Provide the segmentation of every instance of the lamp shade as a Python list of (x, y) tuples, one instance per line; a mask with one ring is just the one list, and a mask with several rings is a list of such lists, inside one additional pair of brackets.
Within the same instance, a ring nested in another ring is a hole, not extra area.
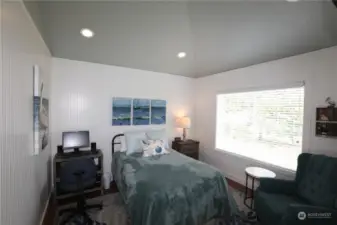
[(189, 117), (181, 117), (182, 118), (178, 118), (176, 121), (177, 127), (182, 128), (190, 128), (191, 125), (191, 121)]

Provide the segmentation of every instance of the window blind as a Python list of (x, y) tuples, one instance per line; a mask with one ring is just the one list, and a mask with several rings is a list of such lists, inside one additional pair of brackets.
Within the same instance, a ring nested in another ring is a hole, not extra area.
[[(288, 152), (297, 153), (301, 152), (302, 144), (303, 115), (304, 105), (304, 87), (296, 87), (292, 88), (288, 88), (269, 90), (255, 91), (235, 93), (221, 94), (217, 95), (217, 121), (216, 144), (217, 148), (228, 150), (228, 148), (235, 148), (229, 151), (237, 152), (254, 151), (256, 147), (257, 151), (263, 151), (264, 156), (276, 151), (283, 151), (279, 154), (287, 154)], [(248, 148), (245, 150), (234, 150), (239, 148)]]

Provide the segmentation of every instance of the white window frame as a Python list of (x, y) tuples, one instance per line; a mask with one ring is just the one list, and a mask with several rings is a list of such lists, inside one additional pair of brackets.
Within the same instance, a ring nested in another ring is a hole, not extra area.
[(305, 114), (305, 94), (306, 90), (304, 81), (300, 81), (296, 82), (288, 83), (280, 85), (275, 85), (256, 87), (249, 87), (245, 88), (222, 91), (217, 92), (216, 96), (215, 97), (216, 108), (215, 123), (215, 135), (214, 142), (215, 150), (220, 152), (238, 157), (255, 162), (262, 165), (266, 165), (270, 167), (275, 168), (293, 173), (297, 170), (293, 169), (284, 167), (265, 161), (260, 160), (238, 153), (233, 152), (226, 149), (217, 148), (217, 136), (218, 108), (218, 104), (217, 99), (219, 95), (227, 94), (242, 93), (246, 92), (263, 91), (282, 89), (294, 88), (298, 88), (302, 87), (304, 88), (303, 111), (303, 117), (302, 134), (302, 138), (301, 153), (303, 153), (304, 149), (304, 130), (305, 124), (304, 126)]

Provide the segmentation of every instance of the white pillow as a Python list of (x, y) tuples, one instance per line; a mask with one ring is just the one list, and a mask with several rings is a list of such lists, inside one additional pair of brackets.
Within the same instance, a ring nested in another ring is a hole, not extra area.
[(121, 136), (120, 139), (121, 144), (120, 147), (120, 152), (126, 152), (127, 148), (126, 144), (126, 140), (125, 136)]
[(168, 154), (169, 152), (165, 149), (164, 142), (163, 140), (142, 140), (141, 143), (143, 147), (143, 157), (146, 157), (158, 155)]
[(164, 129), (160, 129), (156, 130), (151, 130), (146, 132), (146, 135), (149, 140), (162, 140), (164, 141), (164, 145), (166, 149), (169, 149), (168, 139), (167, 137), (166, 130)]
[(128, 155), (138, 152), (142, 152), (143, 151), (141, 143), (141, 139), (142, 140), (146, 139), (146, 135), (144, 131), (143, 132), (139, 132), (139, 131), (137, 132), (127, 132), (124, 134), (126, 142), (126, 148), (127, 146), (126, 153)]

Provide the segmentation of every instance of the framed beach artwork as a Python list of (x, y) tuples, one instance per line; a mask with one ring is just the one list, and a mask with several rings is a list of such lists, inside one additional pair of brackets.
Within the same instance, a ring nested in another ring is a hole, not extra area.
[(158, 125), (162, 124), (166, 124), (166, 101), (164, 100), (151, 100), (151, 124), (158, 124)]
[(131, 125), (131, 111), (132, 99), (130, 98), (113, 98), (112, 113), (112, 125), (115, 126), (124, 126)]
[(42, 151), (46, 148), (48, 144), (49, 132), (49, 100), (45, 98), (38, 96), (34, 96), (34, 124), (35, 144), (36, 152)]
[(148, 99), (133, 99), (133, 125), (149, 125), (150, 123), (150, 100)]
[(34, 150), (34, 155), (37, 155), (47, 147), (49, 142), (49, 100), (44, 97), (44, 84), (39, 74), (39, 67), (36, 65), (34, 65), (33, 70), (34, 71), (33, 76), (33, 114), (33, 128)]

